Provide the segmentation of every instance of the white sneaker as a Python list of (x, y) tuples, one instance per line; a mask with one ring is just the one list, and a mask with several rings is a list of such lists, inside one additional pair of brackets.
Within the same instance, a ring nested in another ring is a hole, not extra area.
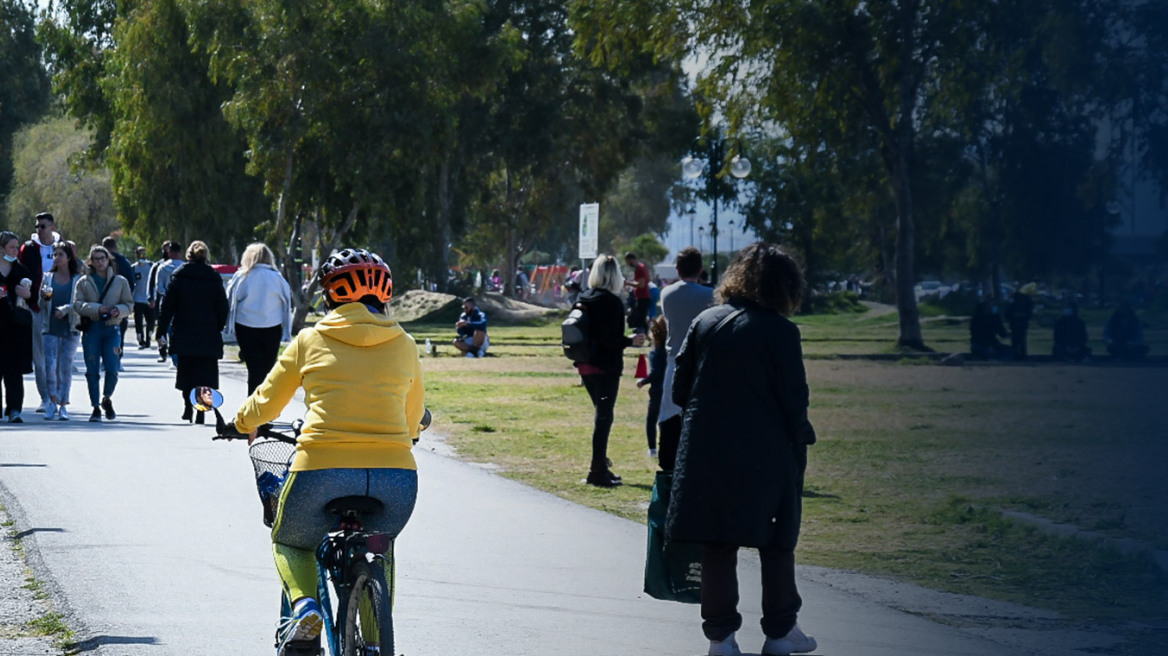
[(63, 405), (59, 407), (58, 419), (62, 421), (69, 421), (70, 417), (65, 406)]
[(52, 420), (56, 419), (57, 414), (57, 410), (56, 406), (50, 403), (50, 404), (44, 412), (43, 420)]
[(734, 633), (731, 633), (728, 637), (720, 641), (711, 640), (709, 649), (708, 656), (741, 656), (741, 652), (736, 642)]
[(46, 413), (54, 406), (50, 400), (44, 400), (41, 405), (36, 408), (35, 413)]
[(652, 448), (648, 449), (648, 456), (651, 458), (657, 458), (658, 454), (658, 450), (655, 448)]
[(762, 655), (767, 656), (785, 656), (796, 653), (807, 653), (813, 651), (817, 648), (817, 643), (814, 638), (806, 635), (796, 624), (786, 636), (781, 638), (767, 638), (762, 649)]

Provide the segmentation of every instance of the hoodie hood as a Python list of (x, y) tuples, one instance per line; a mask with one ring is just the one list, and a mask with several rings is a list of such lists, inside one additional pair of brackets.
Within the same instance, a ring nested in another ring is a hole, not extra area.
[[(31, 241), (35, 243), (40, 246), (46, 246), (40, 240), (38, 234), (34, 231), (31, 236)], [(61, 237), (58, 232), (54, 231), (53, 234), (53, 243), (49, 245), (55, 245), (61, 241)]]
[(407, 334), (396, 321), (380, 314), (375, 314), (361, 303), (349, 303), (340, 306), (331, 311), (316, 324), (315, 330), (322, 335), (353, 346), (366, 347), (378, 345), (392, 340)]

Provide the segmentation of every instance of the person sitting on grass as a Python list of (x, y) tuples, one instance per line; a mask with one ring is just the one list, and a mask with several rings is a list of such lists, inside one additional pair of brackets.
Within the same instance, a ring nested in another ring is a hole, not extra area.
[(456, 323), (457, 336), (452, 344), (467, 357), (485, 357), (489, 346), (489, 339), (487, 335), (487, 319), (485, 313), (478, 308), (474, 298), (469, 296), (463, 299), (463, 311)]
[(1104, 339), (1109, 353), (1118, 359), (1131, 360), (1139, 360), (1148, 354), (1149, 348), (1144, 342), (1143, 327), (1142, 323), (1129, 303), (1123, 302), (1118, 307), (1107, 323), (1104, 330)]
[(971, 319), (970, 327), (971, 347), (971, 355), (976, 358), (991, 359), (1009, 359), (1013, 350), (1010, 347), (998, 341), (998, 337), (1009, 337), (997, 308), (992, 299), (985, 299), (978, 305)]

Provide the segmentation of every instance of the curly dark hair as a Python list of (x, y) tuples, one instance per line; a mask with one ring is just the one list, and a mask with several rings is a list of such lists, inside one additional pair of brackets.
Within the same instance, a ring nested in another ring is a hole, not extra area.
[(732, 300), (742, 300), (751, 302), (789, 317), (797, 311), (801, 303), (804, 284), (804, 278), (799, 265), (793, 257), (777, 245), (761, 242), (757, 242), (744, 248), (735, 255), (715, 293), (716, 301), (722, 303)]

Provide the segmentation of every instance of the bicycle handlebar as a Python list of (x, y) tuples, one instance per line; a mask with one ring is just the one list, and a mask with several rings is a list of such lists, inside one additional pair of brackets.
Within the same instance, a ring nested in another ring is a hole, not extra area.
[[(273, 439), (292, 444), (296, 444), (304, 420), (298, 420), (290, 425), (292, 434), (275, 430), (270, 424), (264, 424), (256, 429), (257, 437)], [(234, 421), (229, 423), (225, 422), (217, 407), (212, 408), (216, 418), (216, 435), (211, 440), (223, 440), (248, 439), (249, 435), (238, 431), (235, 427)], [(430, 427), (432, 416), (429, 409), (425, 409), (423, 417), (420, 423), (420, 430), (424, 431)], [(414, 441), (415, 445), (419, 441), (415, 437)]]

